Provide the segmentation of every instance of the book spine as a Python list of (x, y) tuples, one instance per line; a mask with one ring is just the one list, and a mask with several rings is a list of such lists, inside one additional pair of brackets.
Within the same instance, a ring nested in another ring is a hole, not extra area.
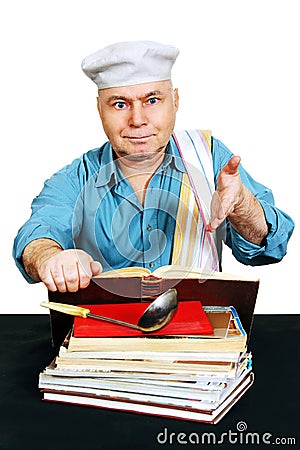
[(145, 301), (149, 300), (149, 296), (151, 298), (155, 298), (159, 295), (163, 293), (162, 280), (161, 278), (158, 278), (152, 275), (149, 275), (149, 277), (143, 277), (141, 281), (141, 299)]

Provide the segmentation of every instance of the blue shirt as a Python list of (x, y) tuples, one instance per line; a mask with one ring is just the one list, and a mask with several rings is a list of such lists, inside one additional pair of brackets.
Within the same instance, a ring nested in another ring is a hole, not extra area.
[[(59, 243), (63, 249), (81, 248), (102, 264), (104, 270), (130, 266), (144, 266), (152, 271), (171, 262), (174, 233), (182, 173), (185, 169), (172, 137), (166, 149), (164, 161), (152, 177), (148, 186), (143, 207), (139, 202), (131, 186), (115, 163), (113, 150), (108, 142), (101, 147), (87, 152), (47, 180), (41, 193), (33, 200), (31, 216), (19, 231), (14, 243), (13, 253), (17, 265), (23, 275), (29, 282), (34, 282), (25, 272), (22, 262), (22, 253), (27, 244), (38, 238), (50, 238)], [(226, 244), (231, 247), (233, 255), (243, 264), (254, 265), (267, 264), (280, 261), (286, 253), (287, 243), (295, 225), (289, 216), (275, 207), (272, 191), (253, 179), (240, 165), (239, 171), (244, 184), (260, 202), (264, 211), (269, 230), (268, 235), (260, 246), (250, 243), (234, 230), (229, 221), (226, 221)], [(233, 155), (218, 139), (212, 138), (212, 150), (215, 185), (221, 169)]]

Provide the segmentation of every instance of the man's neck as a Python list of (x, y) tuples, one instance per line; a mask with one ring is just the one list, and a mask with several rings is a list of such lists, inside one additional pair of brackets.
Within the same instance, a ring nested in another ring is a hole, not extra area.
[(146, 193), (147, 187), (152, 177), (158, 168), (164, 160), (165, 153), (165, 149), (162, 151), (146, 155), (131, 155), (123, 157), (118, 157), (118, 163), (121, 170), (123, 174), (128, 181), (131, 185), (137, 197), (143, 206)]
[(118, 160), (118, 164), (126, 178), (129, 176), (135, 176), (144, 174), (148, 173), (148, 175), (154, 174), (157, 169), (161, 164), (165, 156), (165, 148), (163, 150), (149, 154), (141, 154), (129, 155), (122, 157), (120, 157), (117, 152)]

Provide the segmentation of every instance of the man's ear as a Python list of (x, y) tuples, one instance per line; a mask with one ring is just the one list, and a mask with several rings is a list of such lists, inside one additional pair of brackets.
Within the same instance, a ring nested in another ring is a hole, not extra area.
[(100, 101), (99, 97), (96, 98), (97, 104), (97, 109), (100, 116), (101, 118), (101, 110)]
[(178, 110), (179, 106), (179, 97), (178, 88), (175, 88), (174, 91), (174, 105), (176, 109), (176, 111)]

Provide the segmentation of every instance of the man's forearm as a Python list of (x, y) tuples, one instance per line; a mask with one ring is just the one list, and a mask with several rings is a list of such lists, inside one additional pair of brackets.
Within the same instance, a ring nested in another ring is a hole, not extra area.
[(22, 256), (24, 267), (28, 275), (35, 281), (40, 281), (39, 273), (39, 269), (43, 263), (54, 255), (62, 251), (62, 249), (58, 243), (50, 239), (37, 239), (28, 244), (25, 248)]
[(259, 202), (247, 188), (243, 185), (243, 194), (239, 203), (234, 208), (233, 212), (228, 215), (229, 220), (234, 229), (248, 241), (257, 245), (261, 245), (262, 241), (268, 235), (268, 228), (262, 206)]

